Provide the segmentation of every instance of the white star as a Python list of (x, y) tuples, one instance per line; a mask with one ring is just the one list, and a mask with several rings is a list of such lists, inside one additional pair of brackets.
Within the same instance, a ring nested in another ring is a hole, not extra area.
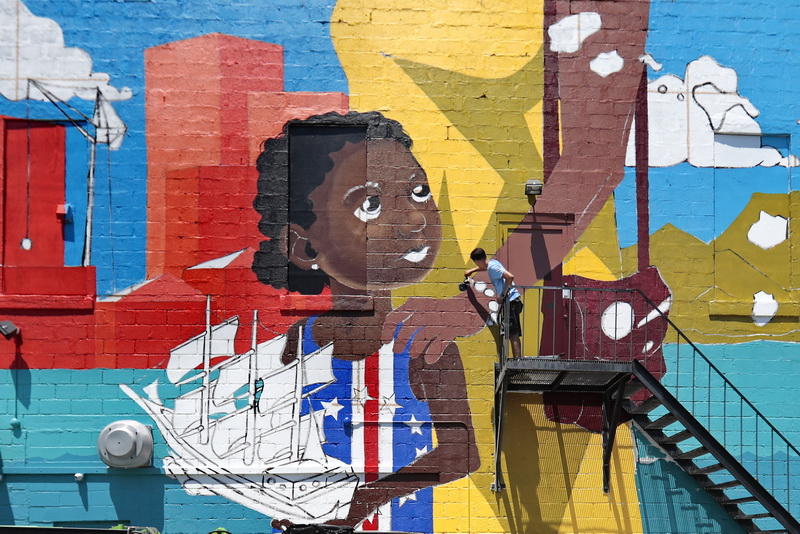
[(411, 427), (411, 434), (418, 434), (422, 435), (421, 426), (426, 423), (417, 421), (413, 413), (410, 420), (404, 423), (410, 427)]
[(332, 416), (336, 420), (338, 420), (338, 412), (345, 407), (338, 403), (338, 397), (329, 402), (323, 401), (321, 403), (324, 409), (324, 416)]
[(417, 501), (417, 499), (416, 492), (413, 493), (399, 498), (398, 506), (401, 507), (408, 501)]
[(423, 455), (428, 453), (428, 447), (426, 444), (425, 446), (421, 448), (416, 448), (415, 446), (416, 455), (415, 453), (415, 458), (418, 458)]
[(397, 409), (402, 407), (395, 402), (395, 393), (387, 397), (383, 397), (382, 403), (379, 411), (384, 411), (389, 413), (390, 415), (394, 416)]
[(356, 401), (358, 404), (365, 405), (369, 401), (374, 399), (369, 396), (368, 387), (362, 388), (364, 389), (356, 390), (352, 400)]

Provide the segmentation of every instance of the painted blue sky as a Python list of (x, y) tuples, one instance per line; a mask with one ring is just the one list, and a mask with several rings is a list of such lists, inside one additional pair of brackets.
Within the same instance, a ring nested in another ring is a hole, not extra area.
[[(81, 48), (92, 57), (93, 71), (110, 74), (110, 84), (117, 88), (128, 87), (134, 93), (131, 99), (113, 103), (117, 112), (129, 128), (121, 149), (109, 152), (103, 147), (98, 148), (94, 237), (92, 261), (97, 267), (98, 294), (106, 294), (118, 291), (143, 280), (145, 271), (146, 213), (146, 149), (144, 133), (144, 49), (165, 43), (217, 32), (279, 44), (285, 47), (285, 90), (290, 91), (347, 91), (347, 82), (333, 48), (329, 30), (330, 15), (335, 2), (331, 0), (259, 0), (232, 2), (200, 0), (25, 0), (24, 4), (35, 16), (53, 19), (62, 28), (65, 46)], [(86, 170), (88, 166), (88, 148), (81, 150), (86, 143), (79, 134), (67, 136), (71, 147), (67, 181), (68, 201), (77, 207), (86, 206)], [(38, 119), (59, 120), (65, 118), (52, 105), (35, 102), (12, 102), (0, 96), (0, 114)], [(75, 228), (73, 240), (66, 243), (66, 265), (79, 265), (82, 247), (82, 229)], [(92, 103), (72, 97), (69, 104), (91, 116)], [(74, 155), (86, 152), (86, 161), (75, 161)]]
[[(677, 0), (652, 0), (647, 51), (664, 66), (660, 72), (649, 71), (650, 80), (669, 72), (683, 78), (687, 63), (707, 54), (722, 65), (733, 69), (738, 73), (739, 93), (750, 100), (761, 113), (757, 120), (764, 134), (790, 135), (792, 154), (800, 153), (798, 142), (800, 111), (800, 58), (794, 51), (799, 36), (796, 21), (800, 20), (800, 4), (775, 0), (699, 1)], [(673, 167), (650, 169), (650, 233), (670, 223), (706, 242), (712, 240), (725, 230), (746, 205), (753, 192), (784, 193), (800, 186), (797, 182), (798, 168), (703, 169), (685, 163)], [(635, 188), (633, 170), (627, 168), (626, 177), (615, 193), (620, 241), (622, 248), (636, 243)]]

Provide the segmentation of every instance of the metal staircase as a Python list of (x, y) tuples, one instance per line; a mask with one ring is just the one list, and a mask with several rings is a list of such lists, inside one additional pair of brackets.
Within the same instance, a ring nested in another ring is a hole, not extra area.
[[(656, 285), (628, 279), (628, 287), (587, 287), (595, 281), (572, 277), (570, 286), (520, 288), (525, 296), (524, 341), (530, 331), (539, 333), (539, 347), (523, 347), (523, 355), (536, 351), (540, 356), (509, 359), (506, 340), (501, 343), (500, 358), (495, 367), (495, 478), (492, 488), (500, 492), (505, 486), (500, 464), (507, 393), (543, 393), (545, 409), (552, 420), (575, 423), (603, 434), (603, 490), (609, 490), (611, 454), (618, 424), (629, 419), (703, 488), (747, 533), (778, 532), (800, 534), (800, 525), (793, 515), (800, 513), (800, 453), (668, 318), (669, 301)], [(569, 406), (580, 402), (581, 419), (559, 411), (559, 402)]]

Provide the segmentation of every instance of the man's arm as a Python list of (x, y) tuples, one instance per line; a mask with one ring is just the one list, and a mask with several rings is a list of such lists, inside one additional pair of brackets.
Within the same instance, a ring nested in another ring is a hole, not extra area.
[(477, 272), (484, 270), (485, 269), (482, 269), (478, 266), (475, 267), (470, 269), (465, 270), (464, 273), (464, 277), (468, 277)]
[(502, 302), (510, 290), (511, 287), (514, 280), (514, 275), (510, 272), (508, 270), (504, 270), (502, 276), (505, 282), (504, 286), (504, 290), (502, 295), (498, 295), (498, 300)]

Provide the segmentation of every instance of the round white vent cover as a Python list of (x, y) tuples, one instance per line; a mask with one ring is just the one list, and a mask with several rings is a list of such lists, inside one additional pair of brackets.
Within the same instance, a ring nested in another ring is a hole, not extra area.
[(133, 468), (151, 465), (153, 449), (153, 441), (151, 429), (138, 421), (130, 420), (122, 420), (111, 423), (102, 430), (98, 439), (98, 452), (104, 463), (111, 467), (120, 468)]

